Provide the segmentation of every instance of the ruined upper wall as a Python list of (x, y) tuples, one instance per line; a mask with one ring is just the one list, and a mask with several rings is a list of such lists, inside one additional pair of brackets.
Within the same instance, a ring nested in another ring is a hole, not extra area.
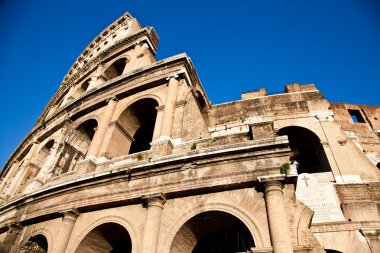
[(331, 110), (333, 110), (334, 114), (334, 121), (339, 124), (348, 137), (350, 138), (362, 148), (364, 152), (375, 152), (380, 153), (380, 107), (378, 106), (358, 105), (339, 103), (330, 103)]
[(259, 90), (242, 94), (242, 100), (216, 105), (214, 105), (210, 114), (210, 126), (223, 124), (240, 121), (247, 118), (254, 117), (268, 117), (280, 115), (285, 115), (301, 113), (308, 113), (312, 109), (321, 110), (328, 109), (323, 96), (316, 88), (314, 84), (301, 85), (299, 84), (290, 84), (285, 86), (285, 93), (269, 95), (267, 95), (266, 89), (259, 89)]

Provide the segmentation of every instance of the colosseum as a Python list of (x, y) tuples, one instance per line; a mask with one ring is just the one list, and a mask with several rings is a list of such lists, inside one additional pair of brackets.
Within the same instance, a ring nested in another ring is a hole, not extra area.
[(380, 252), (380, 107), (328, 102), (314, 84), (287, 84), (282, 94), (268, 94), (265, 88), (241, 94), (241, 100), (213, 105), (209, 101), (192, 62), (186, 54), (179, 54), (156, 62), (155, 55), (159, 38), (152, 27), (143, 27), (129, 13), (125, 13), (96, 37), (78, 57), (34, 126), (15, 150), (1, 171), (0, 192), (0, 252), (97, 253), (109, 252), (158, 253), (202, 253), (273, 252), (277, 253), (300, 252), (350, 252), (371, 253)]

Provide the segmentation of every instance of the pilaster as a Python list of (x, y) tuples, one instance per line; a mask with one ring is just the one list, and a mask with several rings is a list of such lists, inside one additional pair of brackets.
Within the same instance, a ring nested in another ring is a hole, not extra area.
[(112, 98), (107, 100), (107, 105), (103, 114), (100, 121), (98, 123), (98, 127), (92, 140), (86, 158), (94, 157), (97, 158), (101, 149), (102, 145), (104, 141), (104, 137), (107, 131), (114, 112), (118, 99), (115, 97)]
[(160, 134), (160, 138), (164, 137), (171, 138), (174, 120), (174, 118), (176, 106), (177, 95), (179, 83), (178, 75), (172, 75), (174, 76), (170, 76), (166, 79), (169, 81), (168, 84), (167, 92), (166, 96), (165, 105), (163, 113), (163, 117)]
[(156, 253), (157, 251), (161, 222), (163, 207), (166, 202), (166, 196), (162, 193), (147, 196), (143, 196), (142, 199), (147, 210), (146, 215), (145, 223), (143, 232), (141, 252), (148, 253)]
[(263, 183), (264, 189), (264, 195), (265, 201), (270, 232), (270, 236), (273, 249), (273, 253), (289, 253), (293, 252), (292, 243), (290, 233), (290, 229), (287, 211), (284, 205), (283, 192), (283, 184), (279, 181), (275, 180), (271, 180)]
[(76, 220), (80, 214), (79, 214), (78, 210), (74, 209), (67, 209), (69, 210), (64, 210), (60, 212), (63, 216), (62, 221), (62, 223), (60, 227), (59, 233), (57, 237), (58, 239), (53, 252), (60, 253), (64, 253), (66, 250), (73, 229), (75, 224)]

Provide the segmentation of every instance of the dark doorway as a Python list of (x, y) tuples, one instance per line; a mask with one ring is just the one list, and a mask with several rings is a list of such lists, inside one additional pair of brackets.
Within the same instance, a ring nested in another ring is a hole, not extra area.
[(216, 211), (209, 211), (196, 215), (185, 223), (178, 232), (173, 241), (170, 252), (197, 253), (221, 253), (246, 252), (255, 246), (254, 240), (245, 224), (234, 216), (224, 212)]
[(16, 252), (25, 252), (42, 253), (46, 253), (48, 250), (48, 243), (46, 237), (42, 235), (37, 235), (32, 237)]
[(89, 252), (94, 253), (101, 253), (105, 252), (114, 253), (127, 253), (132, 251), (132, 246), (131, 239), (127, 230), (122, 226), (116, 223), (106, 223), (101, 225), (100, 225), (87, 234), (85, 238), (82, 240), (75, 253), (85, 253)]
[(298, 174), (305, 173), (331, 172), (331, 169), (328, 160), (322, 145), (321, 146), (320, 140), (316, 134), (306, 128), (300, 127), (291, 126), (280, 129), (279, 134), (282, 135), (287, 135), (289, 139), (289, 143), (290, 147), (294, 154), (294, 156), (290, 159), (295, 160), (299, 163)]

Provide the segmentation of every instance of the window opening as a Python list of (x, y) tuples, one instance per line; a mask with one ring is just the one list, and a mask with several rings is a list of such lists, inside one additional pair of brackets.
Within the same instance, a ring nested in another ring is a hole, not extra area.
[(352, 120), (354, 121), (352, 122), (359, 123), (365, 123), (365, 121), (359, 110), (353, 110), (349, 109), (348, 111), (350, 115)]

